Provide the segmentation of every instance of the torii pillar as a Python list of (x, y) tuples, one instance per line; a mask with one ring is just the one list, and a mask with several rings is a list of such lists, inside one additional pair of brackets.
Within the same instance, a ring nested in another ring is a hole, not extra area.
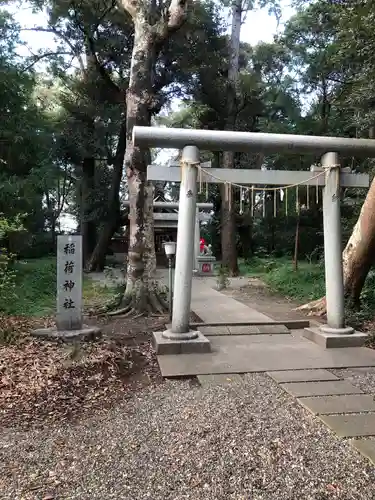
[(199, 232), (199, 219), (197, 203), (197, 194), (198, 166), (200, 162), (200, 156), (199, 149), (195, 146), (185, 146), (182, 151), (181, 176), (177, 238), (177, 242), (173, 300), (172, 323), (169, 329), (163, 332), (154, 332), (154, 343), (157, 354), (174, 354), (200, 352), (211, 352), (210, 341), (197, 330), (190, 330), (191, 301), (193, 270), (195, 257), (197, 222)]
[(198, 205), (196, 209), (195, 222), (195, 226), (194, 247), (194, 270), (198, 270), (199, 266), (198, 261), (198, 257), (200, 254), (200, 227), (199, 210)]

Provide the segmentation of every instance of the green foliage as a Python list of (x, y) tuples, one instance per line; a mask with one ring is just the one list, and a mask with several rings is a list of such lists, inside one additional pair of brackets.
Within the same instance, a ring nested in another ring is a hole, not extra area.
[(10, 315), (39, 316), (44, 316), (50, 314), (56, 306), (56, 260), (49, 258), (38, 259), (27, 261), (19, 261), (15, 266), (16, 277), (15, 290), (17, 297), (16, 301), (9, 300), (2, 308), (2, 312)]
[(0, 216), (0, 240), (7, 236), (11, 233), (22, 231), (24, 228), (22, 222), (22, 218), (24, 217), (19, 214), (17, 215), (12, 219), (9, 219), (5, 218), (1, 213)]
[[(3, 294), (1, 282), (1, 260), (0, 263), (0, 314), (5, 314), (15, 316), (21, 316), (40, 317), (54, 315), (56, 311), (56, 257), (49, 257), (40, 259), (32, 259), (25, 261), (18, 261), (11, 267), (13, 284), (11, 289), (6, 288), (6, 293)], [(84, 277), (83, 288), (83, 298), (85, 307), (92, 307), (103, 303), (103, 300), (109, 300), (115, 295), (119, 293), (118, 287), (103, 287), (97, 284), (88, 278)]]
[(6, 308), (6, 304), (17, 299), (17, 295), (15, 290), (16, 286), (16, 275), (13, 262), (14, 260), (14, 256), (8, 253), (7, 249), (3, 248), (0, 251), (0, 312), (4, 311), (4, 308)]
[[(311, 263), (304, 261), (300, 262), (298, 270), (294, 270), (293, 265), (290, 259), (271, 259), (255, 257), (240, 263), (240, 269), (242, 274), (254, 277), (259, 277), (269, 286), (271, 290), (297, 302), (302, 303), (317, 299), (325, 295), (325, 282), (324, 267), (323, 263)], [(360, 330), (367, 321), (373, 321), (375, 306), (375, 272), (371, 271), (368, 276), (363, 290), (361, 296), (361, 311), (353, 310), (347, 303), (346, 312), (348, 324)]]
[(17, 244), (18, 252), (18, 257), (21, 259), (34, 259), (43, 258), (52, 255), (56, 255), (56, 246), (55, 241), (52, 241), (50, 233), (43, 232), (32, 235), (28, 238), (24, 238), (24, 244), (19, 243)]
[(216, 275), (216, 282), (217, 288), (219, 291), (224, 289), (228, 287), (230, 285), (229, 274), (229, 270), (226, 266), (222, 265), (221, 265), (217, 268)]
[(325, 292), (324, 275), (324, 267), (320, 264), (312, 264), (305, 262), (301, 262), (297, 271), (293, 270), (293, 264), (291, 260), (283, 259), (267, 259), (255, 258), (248, 261), (241, 266), (241, 271), (245, 274), (249, 274), (260, 277), (269, 285), (271, 289), (289, 298), (302, 302), (312, 300), (324, 296)]

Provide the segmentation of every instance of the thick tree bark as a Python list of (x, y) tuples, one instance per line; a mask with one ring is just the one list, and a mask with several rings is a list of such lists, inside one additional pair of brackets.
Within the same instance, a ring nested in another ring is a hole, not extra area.
[(300, 219), (300, 215), (298, 214), (296, 223), (295, 238), (294, 255), (293, 262), (294, 266), (294, 270), (297, 271), (298, 269), (298, 264), (299, 244), (299, 239)]
[[(95, 248), (97, 235), (96, 233), (97, 225), (95, 220), (92, 220), (91, 214), (91, 210), (95, 186), (95, 156), (91, 156), (92, 152), (92, 145), (86, 143), (84, 149), (87, 155), (83, 158), (82, 165), (81, 190), (81, 212), (80, 231), (82, 236), (83, 258), (83, 263), (86, 267)], [(87, 42), (85, 44), (86, 66), (82, 74), (82, 78), (86, 84), (91, 84), (92, 75), (96, 73), (95, 58), (91, 52)], [(95, 125), (92, 117), (87, 124), (89, 138), (95, 135)]]
[(152, 82), (154, 67), (158, 53), (164, 41), (169, 37), (170, 33), (178, 29), (186, 18), (188, 0), (172, 0), (168, 11), (164, 11), (157, 20), (158, 15), (154, 10), (155, 6), (154, 2), (144, 2), (140, 0), (121, 0), (121, 5), (131, 16), (134, 23), (134, 39), (129, 84), (126, 97), (126, 142), (125, 165), (128, 184), (130, 206), (129, 221), (130, 223), (127, 280), (122, 313), (129, 313), (134, 312), (141, 314), (156, 311), (163, 312), (166, 305), (156, 292), (154, 283), (151, 276), (155, 266), (155, 256), (153, 226), (153, 188), (147, 181), (147, 166), (151, 160), (149, 150), (142, 150), (133, 144), (132, 137), (133, 127), (137, 125), (150, 126), (152, 113), (156, 107), (157, 101), (153, 91)]
[(375, 180), (373, 180), (360, 213), (359, 217), (343, 253), (343, 264), (345, 295), (355, 308), (360, 306), (360, 296), (367, 276), (375, 259)]
[[(236, 98), (238, 91), (238, 79), (239, 57), (242, 8), (242, 0), (234, 0), (232, 7), (232, 23), (230, 45), (230, 57), (228, 73), (227, 102), (226, 130), (234, 130), (236, 123)], [(221, 235), (222, 257), (222, 264), (227, 267), (230, 275), (234, 276), (238, 275), (239, 270), (238, 268), (236, 242), (236, 228), (232, 188), (225, 185), (222, 188), (222, 214)], [(234, 168), (234, 153), (226, 150), (223, 154), (223, 168)]]
[(120, 130), (118, 140), (113, 166), (113, 171), (112, 176), (111, 187), (109, 195), (109, 202), (108, 211), (105, 223), (99, 235), (97, 243), (89, 261), (86, 267), (86, 271), (103, 271), (105, 264), (105, 257), (112, 238), (114, 233), (119, 226), (120, 222), (120, 205), (119, 194), (123, 171), (123, 166), (126, 144), (126, 124), (123, 123)]
[(88, 262), (91, 255), (94, 250), (96, 243), (96, 223), (91, 217), (91, 210), (92, 196), (95, 185), (95, 158), (84, 158), (82, 165), (81, 196), (81, 221), (80, 225), (82, 238), (83, 254), (83, 258), (84, 266)]

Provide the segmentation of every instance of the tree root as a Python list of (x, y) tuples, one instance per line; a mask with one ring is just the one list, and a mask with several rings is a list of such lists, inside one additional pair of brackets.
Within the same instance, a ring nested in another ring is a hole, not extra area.
[(120, 306), (122, 302), (122, 295), (117, 296), (116, 294), (116, 298), (113, 299), (98, 309), (92, 310), (89, 311), (89, 315), (99, 317), (108, 315), (112, 310)]
[(309, 315), (313, 315), (323, 317), (326, 313), (326, 301), (325, 297), (322, 297), (322, 298), (315, 300), (303, 305), (298, 307), (293, 310), (297, 311), (301, 311), (306, 313)]
[(108, 310), (105, 312), (105, 316), (126, 318), (131, 317), (135, 319), (146, 316), (159, 317), (167, 313), (168, 309), (168, 304), (163, 297), (157, 287), (153, 287), (146, 292), (147, 296), (143, 298), (140, 302), (135, 295), (125, 295), (122, 300), (120, 309)]
[(127, 306), (122, 308), (114, 311), (108, 311), (107, 314), (109, 316), (116, 316), (121, 315), (125, 316), (132, 310), (132, 306), (130, 305)]

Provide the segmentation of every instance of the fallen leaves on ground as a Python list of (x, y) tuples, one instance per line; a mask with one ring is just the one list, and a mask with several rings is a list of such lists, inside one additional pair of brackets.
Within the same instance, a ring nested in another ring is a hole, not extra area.
[(32, 329), (54, 326), (54, 321), (51, 317), (37, 318), (33, 318), (22, 316), (16, 316), (0, 315), (0, 339), (1, 343), (23, 342), (21, 341), (27, 336)]
[(120, 340), (104, 339), (95, 343), (69, 344), (50, 342), (29, 337), (27, 333), (35, 324), (32, 320), (11, 318), (7, 320), (0, 318), (0, 327), (14, 325), (21, 341), (13, 343), (5, 343), (0, 346), (0, 424), (8, 426), (36, 423), (65, 418), (73, 418), (89, 409), (105, 407), (109, 402), (122, 395), (132, 387), (132, 377), (139, 372), (151, 382), (157, 378), (159, 374), (155, 357), (149, 341), (143, 342), (130, 346)]

